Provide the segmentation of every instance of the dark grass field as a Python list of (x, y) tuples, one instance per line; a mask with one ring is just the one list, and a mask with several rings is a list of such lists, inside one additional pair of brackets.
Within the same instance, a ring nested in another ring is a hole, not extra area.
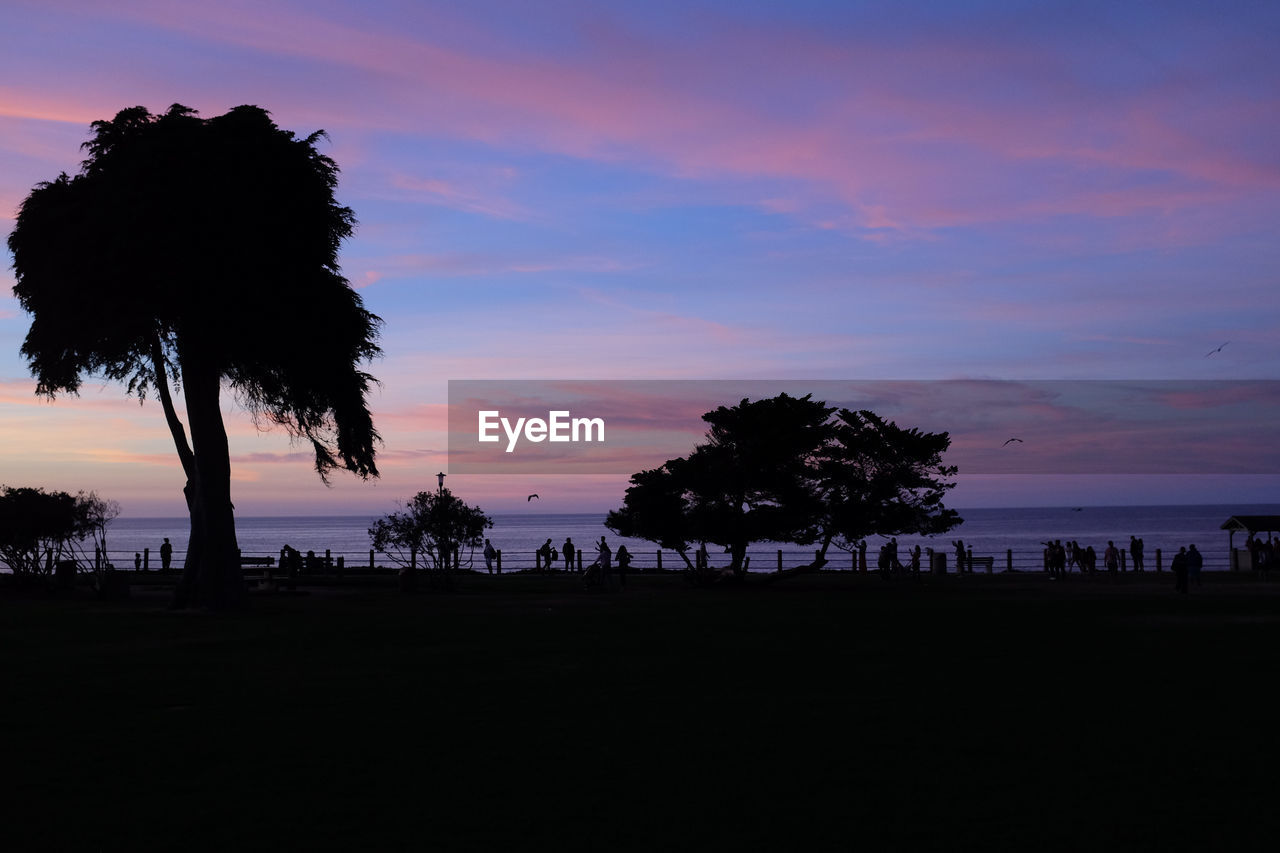
[(569, 577), (463, 578), (455, 594), (318, 587), (299, 594), (256, 594), (246, 614), (170, 613), (159, 589), (118, 604), (8, 594), (0, 598), (0, 670), (3, 680), (3, 848), (9, 850), (762, 849), (1275, 849), (1280, 765), (1275, 722), (1280, 665), (1280, 585), (1215, 575), (1189, 597), (1174, 596), (1170, 575), (1052, 582), (1035, 575), (886, 581), (876, 576), (829, 575), (740, 588), (693, 589), (674, 576), (634, 577), (624, 592), (583, 593)]

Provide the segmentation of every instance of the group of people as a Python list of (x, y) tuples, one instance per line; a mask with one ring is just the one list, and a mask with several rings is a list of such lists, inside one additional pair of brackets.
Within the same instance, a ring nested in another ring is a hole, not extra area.
[(1265, 570), (1276, 564), (1276, 544), (1270, 536), (1264, 541), (1250, 533), (1245, 545), (1250, 555), (1251, 568), (1255, 570)]
[[(1075, 566), (1083, 573), (1096, 573), (1098, 556), (1093, 546), (1081, 547), (1077, 541), (1071, 540), (1064, 544), (1060, 539), (1043, 543), (1045, 547), (1044, 558), (1046, 571), (1053, 577), (1061, 577)], [(1115, 545), (1114, 540), (1109, 540), (1102, 556), (1104, 567), (1110, 573), (1122, 572), (1126, 569), (1121, 549)], [(1128, 549), (1133, 571), (1140, 572), (1145, 571), (1145, 544), (1141, 538), (1131, 536)]]
[[(633, 557), (624, 545), (619, 546), (615, 555), (603, 535), (595, 544), (596, 560), (581, 570), (587, 578), (605, 578), (612, 572), (615, 564), (620, 583), (625, 586), (626, 574)], [(564, 572), (576, 572), (582, 560), (583, 551), (573, 544), (572, 537), (567, 537), (558, 550), (549, 538), (535, 551), (535, 571), (554, 571), (562, 563)], [(487, 571), (492, 574), (496, 570), (501, 574), (501, 562), (499, 553), (490, 540), (486, 538), (483, 552)]]

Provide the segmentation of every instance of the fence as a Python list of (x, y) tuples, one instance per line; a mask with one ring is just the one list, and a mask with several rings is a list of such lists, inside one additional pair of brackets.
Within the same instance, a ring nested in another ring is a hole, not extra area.
[[(357, 573), (362, 571), (396, 569), (400, 564), (377, 551), (303, 551), (301, 571), (312, 574)], [(1046, 572), (1044, 551), (1008, 550), (1001, 552), (966, 552), (966, 568), (976, 573), (1027, 572)], [(748, 570), (755, 574), (795, 568), (814, 562), (818, 552), (812, 549), (773, 549), (755, 548), (747, 550)], [(630, 571), (678, 571), (686, 568), (685, 559), (677, 552), (666, 548), (631, 552)], [(493, 563), (493, 573), (547, 570), (538, 551), (500, 551)], [(137, 552), (108, 551), (105, 561), (122, 570), (156, 571), (162, 568), (158, 553), (150, 548)], [(824, 571), (877, 572), (877, 555), (867, 552), (864, 567), (857, 552), (828, 550)], [(956, 554), (952, 551), (921, 551), (919, 571), (928, 573), (935, 564), (950, 574), (956, 571)], [(480, 551), (468, 549), (455, 552), (452, 568), (482, 572), (490, 571)], [(246, 568), (271, 566), (274, 571), (280, 571), (280, 552), (241, 552)], [(1145, 571), (1167, 571), (1175, 549), (1149, 549), (1145, 558)], [(1204, 571), (1226, 571), (1231, 568), (1227, 549), (1204, 551)], [(578, 572), (595, 560), (595, 552), (576, 552), (573, 569)], [(728, 566), (728, 554), (711, 553), (706, 560), (713, 569)], [(187, 553), (174, 549), (170, 570), (181, 569)], [(911, 554), (903, 549), (897, 557), (903, 569), (911, 569)], [(1130, 572), (1133, 568), (1129, 553), (1121, 551), (1121, 569)], [(435, 563), (429, 556), (414, 560), (420, 569)], [(560, 556), (550, 568), (554, 571), (565, 571), (564, 559)], [(687, 553), (690, 564), (697, 561), (696, 551)], [(1099, 551), (1097, 571), (1105, 571)], [(1080, 571), (1079, 565), (1072, 565), (1069, 572)], [(1246, 551), (1241, 566), (1249, 565)]]

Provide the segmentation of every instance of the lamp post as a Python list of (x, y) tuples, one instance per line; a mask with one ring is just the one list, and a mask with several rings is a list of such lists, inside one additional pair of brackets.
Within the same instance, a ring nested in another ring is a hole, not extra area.
[(436, 475), (438, 479), (438, 492), (441, 493), (443, 492), (443, 485), (444, 479), (446, 475), (444, 472), (440, 472)]

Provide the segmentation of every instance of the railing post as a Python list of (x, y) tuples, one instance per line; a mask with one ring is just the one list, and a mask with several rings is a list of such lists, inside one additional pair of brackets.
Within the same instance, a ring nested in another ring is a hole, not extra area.
[(325, 550), (325, 558), (326, 568), (331, 569), (333, 568), (333, 563), (331, 555), (331, 549), (327, 548)]
[(576, 551), (577, 570), (580, 574), (583, 570), (583, 552), (581, 548)]
[[(149, 571), (149, 548), (144, 548), (143, 555), (143, 571)], [(237, 551), (237, 557), (239, 554)]]
[(1012, 549), (1006, 549), (1006, 572), (1013, 572), (1013, 554)]
[(1123, 549), (1118, 549), (1119, 553), (1119, 563), (1120, 571), (1123, 572), (1127, 571), (1126, 551)]
[(1162, 572), (1162, 549), (1157, 548), (1155, 554), (1156, 552), (1156, 572)]
[(663, 570), (662, 561), (662, 550), (658, 549), (656, 553), (657, 562), (656, 565), (657, 571), (660, 572)]
[(783, 567), (782, 549), (777, 549), (776, 556), (777, 554), (777, 571), (782, 571)]
[(502, 549), (496, 549), (496, 563), (497, 573), (501, 575), (502, 569)]
[(411, 570), (416, 570), (416, 565), (417, 551), (416, 546), (411, 547), (411, 561), (410, 566)]
[(821, 557), (821, 549), (815, 549), (814, 554), (814, 563), (816, 567), (819, 562), (822, 558)]
[(369, 554), (369, 565), (368, 563), (369, 570), (375, 568), (375, 551), (372, 549), (370, 549)]

